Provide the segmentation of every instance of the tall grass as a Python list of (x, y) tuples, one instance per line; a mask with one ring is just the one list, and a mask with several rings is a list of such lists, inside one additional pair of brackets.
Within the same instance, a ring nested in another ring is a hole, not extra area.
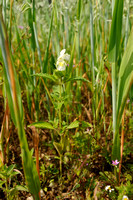
[[(121, 121), (128, 94), (132, 85), (133, 77), (132, 70), (133, 46), (131, 25), (132, 19), (131, 11), (132, 2), (126, 2), (127, 8), (123, 9), (125, 4), (123, 0), (103, 1), (70, 0), (66, 1), (53, 0), (49, 6), (48, 1), (16, 1), (9, 3), (3, 0), (2, 7), (3, 18), (9, 33), (9, 46), (11, 49), (12, 57), (15, 67), (13, 67), (13, 79), (14, 83), (11, 82), (11, 74), (9, 74), (9, 66), (13, 64), (5, 49), (3, 56), (7, 56), (4, 60), (7, 71), (4, 72), (8, 84), (6, 88), (8, 95), (9, 106), (11, 111), (15, 111), (17, 113), (12, 112), (12, 118), (20, 134), (20, 143), (25, 141), (24, 150), (25, 154), (23, 160), (27, 159), (26, 156), (30, 157), (30, 167), (33, 162), (27, 144), (23, 127), (23, 114), (28, 120), (27, 124), (31, 124), (38, 128), (46, 128), (50, 130), (52, 141), (61, 156), (65, 155), (65, 149), (62, 143), (62, 137), (65, 142), (67, 137), (70, 139), (69, 128), (75, 129), (81, 127), (81, 122), (85, 120), (92, 129), (93, 135), (96, 141), (102, 137), (102, 126), (106, 135), (111, 132), (112, 144), (113, 144), (112, 153), (112, 159), (116, 159), (120, 160), (120, 135)], [(71, 56), (69, 64), (66, 70), (65, 76), (61, 79), (58, 76), (55, 63), (60, 52), (64, 47)], [(39, 142), (39, 129), (32, 129), (34, 137), (37, 165), (39, 174), (39, 154), (38, 150)], [(20, 80), (20, 85), (23, 96), (24, 104), (24, 114), (22, 109), (21, 96), (17, 76)], [(34, 171), (37, 178), (37, 186), (35, 183), (35, 195), (39, 190), (39, 182), (35, 167), (31, 173)], [(11, 84), (15, 85), (14, 94), (15, 101), (14, 102)], [(0, 41), (3, 50), (5, 46), (4, 39)], [(2, 20), (1, 22), (1, 34), (4, 37)], [(42, 115), (42, 106), (45, 111), (45, 115)], [(62, 84), (59, 91), (59, 79)], [(24, 170), (26, 175), (27, 173), (30, 168)], [(33, 179), (34, 184), (34, 175), (30, 174)], [(29, 186), (32, 194), (33, 188)], [(24, 162), (24, 168), (26, 168), (26, 162)], [(106, 119), (110, 120), (109, 125)], [(10, 65), (6, 62), (10, 60)], [(110, 95), (112, 98), (112, 103), (110, 100)], [(60, 166), (60, 171), (62, 171), (62, 166)], [(9, 24), (8, 18), (10, 18), (10, 24)], [(108, 114), (110, 118), (106, 118)], [(8, 9), (10, 6), (10, 13)], [(16, 69), (17, 75), (15, 73)]]
[(22, 159), (25, 175), (26, 180), (29, 190), (33, 195), (35, 199), (39, 199), (39, 194), (40, 186), (39, 179), (30, 151), (29, 151), (26, 137), (24, 129), (23, 118), (23, 110), (22, 105), (21, 94), (16, 72), (13, 66), (9, 47), (8, 39), (5, 26), (3, 21), (2, 14), (1, 12), (0, 15), (0, 42), (2, 53), (4, 64), (4, 78), (7, 96), (8, 98), (9, 106), (12, 118), (13, 121), (17, 129), (19, 137), (22, 155)]

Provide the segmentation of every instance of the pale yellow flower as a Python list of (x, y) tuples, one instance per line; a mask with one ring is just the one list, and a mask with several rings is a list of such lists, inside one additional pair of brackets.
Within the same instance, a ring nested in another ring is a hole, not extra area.
[(129, 200), (129, 199), (125, 194), (122, 199), (123, 200)]
[(69, 61), (70, 57), (70, 55), (64, 52), (66, 52), (66, 49), (63, 49), (60, 53), (60, 54), (57, 60), (56, 66), (58, 71), (65, 71), (66, 69), (66, 67)]

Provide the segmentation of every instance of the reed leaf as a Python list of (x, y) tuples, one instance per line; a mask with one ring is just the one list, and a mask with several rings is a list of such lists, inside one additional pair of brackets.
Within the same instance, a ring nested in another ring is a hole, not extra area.
[(120, 43), (121, 39), (122, 22), (123, 10), (123, 0), (116, 0), (115, 3), (114, 7), (113, 16), (111, 27), (110, 35), (109, 46), (109, 61), (112, 62), (116, 62), (118, 56)]
[(119, 129), (120, 125), (126, 101), (130, 88), (133, 83), (133, 28), (132, 28), (126, 49), (123, 57), (122, 60), (120, 67), (118, 82), (118, 89), (117, 106), (117, 110), (116, 115), (117, 123), (114, 140), (112, 151), (112, 158), (113, 160), (118, 159), (120, 160), (120, 146)]
[(122, 60), (120, 67), (118, 83), (118, 90), (117, 107), (117, 122), (119, 128), (119, 124), (120, 124), (123, 112), (126, 101), (130, 88), (133, 83), (133, 28), (132, 28), (128, 41), (128, 43), (124, 54)]

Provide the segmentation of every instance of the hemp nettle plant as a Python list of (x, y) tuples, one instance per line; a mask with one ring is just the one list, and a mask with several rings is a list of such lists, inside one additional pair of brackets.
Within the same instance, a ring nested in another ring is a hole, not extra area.
[[(70, 82), (75, 81), (84, 81), (89, 83), (89, 81), (88, 80), (84, 78), (79, 76), (72, 78), (71, 79), (71, 74), (68, 73), (70, 65), (70, 56), (67, 52), (66, 54), (66, 49), (63, 49), (60, 53), (59, 57), (57, 58), (56, 67), (52, 75), (51, 75), (44, 73), (40, 73), (33, 75), (39, 77), (40, 77), (43, 83), (45, 88), (47, 87), (44, 83), (44, 79), (48, 79), (52, 81), (53, 83), (53, 90), (52, 94), (48, 93), (48, 95), (52, 103), (57, 114), (58, 118), (51, 120), (51, 117), (49, 121), (50, 122), (36, 122), (29, 125), (29, 127), (34, 126), (37, 128), (52, 129), (50, 130), (54, 132), (50, 134), (53, 140), (53, 144), (55, 147), (59, 155), (60, 161), (60, 174), (62, 177), (62, 165), (63, 161), (64, 163), (68, 162), (69, 158), (68, 157), (70, 153), (69, 133), (69, 129), (79, 128), (79, 122), (80, 121), (76, 120), (69, 124), (67, 119), (69, 114), (67, 111), (67, 105), (71, 103), (70, 98), (72, 98), (67, 92), (67, 87), (71, 86), (70, 85)], [(65, 110), (65, 117), (67, 121), (64, 121), (64, 116), (62, 121), (62, 115), (64, 115), (63, 109)], [(60, 139), (57, 143), (57, 133), (60, 138)], [(87, 123), (88, 127), (89, 126), (91, 124)]]

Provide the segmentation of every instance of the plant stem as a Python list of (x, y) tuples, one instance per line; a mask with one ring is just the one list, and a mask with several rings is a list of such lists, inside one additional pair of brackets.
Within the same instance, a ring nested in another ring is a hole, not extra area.
[(90, 29), (91, 43), (91, 49), (92, 63), (92, 77), (93, 91), (93, 99), (92, 103), (93, 101), (92, 105), (92, 109), (94, 118), (94, 127), (95, 125), (95, 114), (96, 116), (95, 111), (95, 101), (96, 103), (95, 98), (95, 88), (94, 90), (95, 82), (95, 78), (94, 63), (94, 38), (93, 23), (93, 9), (92, 5), (93, 7), (92, 0), (90, 0)]
[(8, 191), (8, 178), (6, 176), (6, 181), (5, 186), (6, 184), (6, 190), (7, 200), (9, 199), (8, 196), (9, 198)]
[(113, 114), (113, 139), (114, 141), (114, 137), (116, 129), (116, 63), (113, 63), (112, 66), (112, 100)]
[(94, 40), (93, 33), (94, 35), (93, 30), (93, 11), (92, 4), (92, 0), (90, 0), (90, 28), (91, 42), (91, 47), (92, 61), (92, 77), (93, 87), (95, 82), (95, 78), (94, 63)]
[[(60, 155), (60, 177), (62, 180), (62, 155)], [(62, 181), (61, 182), (62, 184)]]
[(3, 18), (6, 26), (6, 0), (3, 0), (3, 4), (2, 2), (3, 6), (2, 4), (3, 10)]
[[(61, 131), (61, 106), (59, 106), (59, 127)], [(60, 81), (60, 85), (59, 98), (59, 102), (61, 102), (61, 95), (62, 83)]]

